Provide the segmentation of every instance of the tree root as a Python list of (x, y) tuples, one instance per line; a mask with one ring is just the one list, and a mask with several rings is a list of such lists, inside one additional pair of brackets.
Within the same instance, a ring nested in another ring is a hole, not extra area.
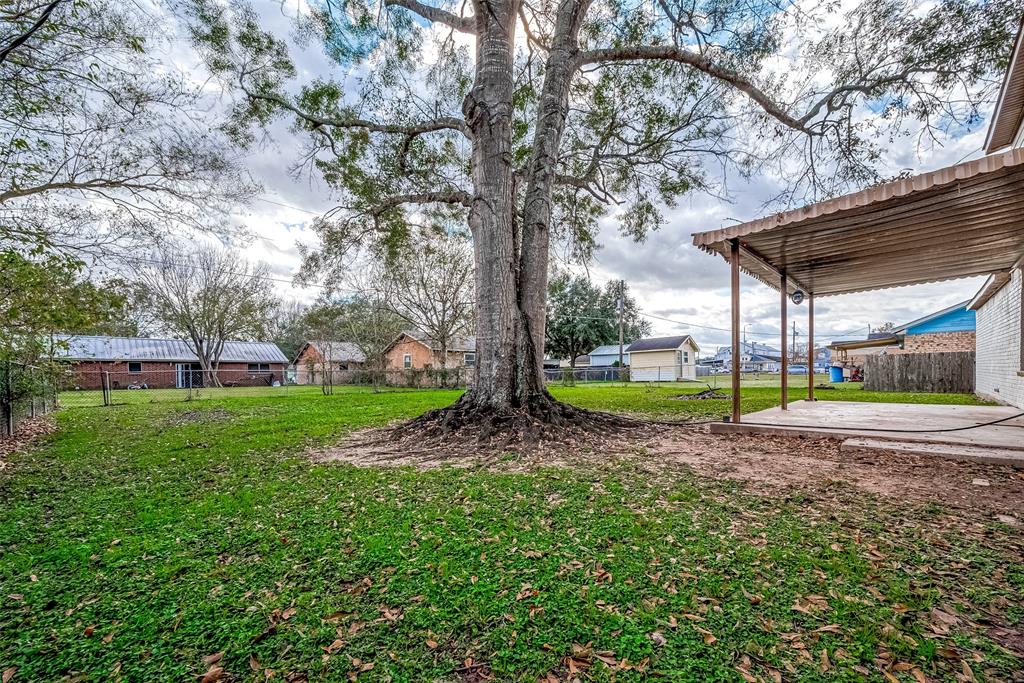
[(429, 411), (416, 418), (392, 427), (362, 433), (341, 446), (338, 452), (348, 451), (362, 453), (362, 459), (371, 459), (382, 464), (394, 461), (403, 462), (457, 460), (483, 465), (510, 452), (526, 454), (552, 447), (567, 449), (598, 449), (629, 434), (648, 431), (650, 424), (623, 416), (587, 410), (557, 401), (546, 392), (535, 394), (524, 406), (500, 410), (477, 402), (469, 391), (455, 403), (445, 408)]
[(477, 445), (504, 448), (519, 446), (529, 447), (542, 443), (576, 443), (596, 437), (612, 436), (642, 426), (642, 422), (618, 415), (587, 410), (557, 401), (547, 391), (533, 395), (522, 407), (499, 409), (475, 401), (470, 391), (449, 407), (430, 411), (393, 429), (395, 437), (413, 436), (424, 441), (475, 441)]

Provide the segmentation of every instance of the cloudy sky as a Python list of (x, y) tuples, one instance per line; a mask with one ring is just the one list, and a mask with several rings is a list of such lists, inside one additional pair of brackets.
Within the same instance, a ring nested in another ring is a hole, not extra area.
[[(674, 208), (666, 211), (667, 222), (640, 245), (620, 236), (614, 215), (603, 220), (598, 255), (587, 271), (597, 283), (619, 278), (625, 279), (644, 312), (650, 315), (655, 334), (692, 334), (705, 351), (729, 343), (729, 267), (723, 259), (700, 252), (692, 245), (691, 234), (753, 219), (765, 214), (764, 203), (777, 193), (781, 180), (768, 174), (745, 181), (730, 177), (728, 202), (699, 193), (685, 198)], [(316, 245), (309, 226), (315, 215), (334, 206), (328, 188), (307, 175), (297, 178), (290, 172), (303, 140), (291, 132), (286, 120), (275, 125), (262, 145), (248, 153), (244, 162), (264, 188), (262, 196), (238, 214), (253, 236), (243, 250), (251, 259), (267, 261), (276, 277), (288, 280), (301, 265), (297, 244)], [(972, 279), (819, 299), (816, 303), (817, 340), (863, 336), (869, 327), (886, 321), (905, 322), (973, 296), (984, 278)], [(930, 170), (980, 156), (984, 135), (984, 122), (977, 130), (928, 150), (916, 150), (912, 144), (889, 148), (883, 173), (890, 176), (908, 169), (915, 172)], [(742, 279), (744, 330), (750, 340), (775, 344), (779, 336), (778, 294), (744, 275)], [(337, 70), (316, 47), (292, 52), (303, 83)], [(266, 26), (282, 37), (289, 34), (296, 3), (256, 3)], [(175, 63), (201, 74), (201, 62), (182, 32), (171, 57)], [(301, 289), (283, 282), (278, 284), (283, 296), (310, 301), (320, 292), (315, 288)], [(806, 329), (805, 307), (790, 307), (802, 340)]]

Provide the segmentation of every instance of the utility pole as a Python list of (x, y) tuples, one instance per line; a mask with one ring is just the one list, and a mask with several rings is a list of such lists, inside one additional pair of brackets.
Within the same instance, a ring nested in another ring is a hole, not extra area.
[(623, 377), (624, 363), (624, 288), (625, 284), (623, 279), (619, 281), (619, 295), (617, 303), (618, 315), (618, 322), (619, 364), (618, 375), (620, 379)]
[(793, 327), (792, 336), (793, 340), (792, 345), (792, 350), (791, 357), (796, 359), (797, 353), (797, 337), (796, 322), (794, 319), (792, 327)]

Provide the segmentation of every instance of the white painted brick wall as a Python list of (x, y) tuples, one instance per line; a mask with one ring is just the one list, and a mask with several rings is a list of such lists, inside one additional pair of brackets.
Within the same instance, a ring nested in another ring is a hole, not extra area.
[(1021, 359), (1022, 271), (1018, 268), (1012, 272), (1011, 280), (977, 311), (976, 364), (976, 392), (980, 397), (1024, 408), (1024, 378), (1017, 373), (1022, 370)]

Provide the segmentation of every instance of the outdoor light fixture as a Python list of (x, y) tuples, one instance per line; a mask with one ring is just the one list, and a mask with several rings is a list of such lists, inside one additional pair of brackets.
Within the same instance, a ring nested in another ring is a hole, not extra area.
[(791, 295), (791, 300), (795, 305), (799, 305), (803, 302), (805, 298), (805, 294), (802, 290), (796, 289)]

